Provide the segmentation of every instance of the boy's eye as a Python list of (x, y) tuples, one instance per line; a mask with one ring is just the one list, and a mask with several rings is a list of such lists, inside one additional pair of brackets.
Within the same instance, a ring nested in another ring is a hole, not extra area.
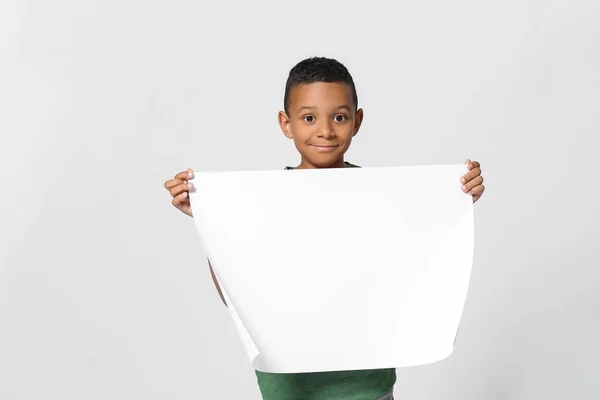
[(310, 123), (314, 121), (314, 117), (312, 116), (306, 116), (303, 118), (306, 122)]
[(337, 115), (334, 117), (337, 122), (344, 122), (347, 118), (346, 116), (342, 115)]

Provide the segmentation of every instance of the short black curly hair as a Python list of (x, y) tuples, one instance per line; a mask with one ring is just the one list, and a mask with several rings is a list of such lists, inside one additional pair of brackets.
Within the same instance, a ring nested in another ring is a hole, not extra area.
[(358, 97), (353, 79), (347, 68), (341, 63), (335, 59), (322, 57), (311, 57), (301, 61), (291, 69), (285, 86), (284, 103), (284, 110), (288, 115), (289, 97), (290, 93), (293, 88), (301, 84), (309, 84), (318, 82), (339, 83), (344, 83), (350, 86), (353, 98), (354, 105), (358, 110)]

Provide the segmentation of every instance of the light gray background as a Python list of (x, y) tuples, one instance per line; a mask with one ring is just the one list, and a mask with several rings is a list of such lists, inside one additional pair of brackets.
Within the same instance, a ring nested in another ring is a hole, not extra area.
[(396, 399), (591, 399), (600, 397), (600, 323), (597, 162), (600, 127), (600, 3), (596, 1), (524, 1), (322, 2), (64, 1), (3, 1), (0, 10), (0, 175), (1, 181), (0, 308), (0, 399), (260, 399), (255, 377), (231, 321), (214, 288), (192, 221), (172, 207), (163, 182), (188, 166), (198, 170), (279, 169), (299, 161), (292, 143), (281, 134), (276, 122), (288, 70), (301, 59), (314, 55), (334, 56), (347, 65), (355, 79), (366, 120), (346, 159), (364, 166), (462, 163), (467, 157), (481, 161), (488, 190), (476, 207), (476, 248), (471, 286), (454, 355), (441, 363), (398, 370)]

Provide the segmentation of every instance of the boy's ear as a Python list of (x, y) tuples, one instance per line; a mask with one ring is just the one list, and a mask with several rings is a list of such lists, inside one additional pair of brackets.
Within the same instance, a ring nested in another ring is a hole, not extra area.
[(358, 109), (355, 114), (355, 117), (353, 131), (353, 138), (357, 134), (361, 126), (363, 119), (364, 116), (363, 109)]
[(285, 136), (290, 139), (293, 139), (293, 135), (292, 132), (290, 119), (289, 117), (284, 111), (280, 111), (278, 115), (278, 119), (280, 127)]

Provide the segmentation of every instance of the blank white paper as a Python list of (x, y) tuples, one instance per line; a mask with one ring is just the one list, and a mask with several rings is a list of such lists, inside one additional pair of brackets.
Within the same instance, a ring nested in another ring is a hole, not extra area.
[(461, 191), (460, 179), (468, 170), (466, 165), (426, 166), (196, 173), (190, 198), (196, 227), (224, 294), (233, 320), (254, 368), (263, 372), (289, 373), (388, 368), (420, 365), (439, 361), (451, 355), (469, 287), (474, 247), (474, 222), (472, 197)]

